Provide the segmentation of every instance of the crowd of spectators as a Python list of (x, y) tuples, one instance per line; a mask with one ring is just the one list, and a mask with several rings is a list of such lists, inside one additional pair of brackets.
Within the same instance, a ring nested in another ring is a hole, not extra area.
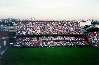
[(11, 26), (15, 26), (15, 19), (9, 19), (11, 18), (7, 19), (0, 19), (0, 29), (1, 33), (3, 31), (9, 31), (9, 29)]
[(51, 36), (49, 37), (44, 36), (42, 37), (37, 38), (35, 37), (27, 37), (19, 38), (16, 40), (16, 44), (19, 46), (32, 47), (48, 47), (61, 46), (70, 46), (83, 45), (81, 46), (86, 45), (84, 43), (84, 39), (82, 38), (68, 37), (63, 36), (65, 37), (58, 36), (56, 37)]
[[(67, 35), (72, 34), (83, 34), (83, 31), (80, 25), (80, 22), (78, 21), (73, 20), (71, 21), (67, 20), (69, 21), (30, 21), (28, 20), (24, 21), (12, 19), (1, 19), (0, 22), (0, 31), (6, 31), (10, 30), (8, 28), (12, 26), (12, 27), (14, 26), (16, 31), (13, 32), (16, 32), (16, 35), (27, 35), (25, 36), (32, 35), (44, 35), (46, 36), (38, 37), (28, 37), (16, 38), (16, 44), (14, 45), (25, 46), (39, 47), (43, 47), (45, 46), (49, 47), (54, 46), (70, 46), (81, 45), (85, 45), (85, 41), (84, 39), (79, 37), (80, 38), (75, 37), (61, 36), (58, 35), (63, 35), (67, 34), (65, 35), (69, 34)], [(89, 39), (92, 40), (96, 40), (98, 44), (99, 42), (99, 32), (96, 37), (95, 39), (94, 36), (91, 34), (90, 33)], [(48, 37), (45, 35), (54, 35), (55, 33), (56, 37), (52, 36), (48, 36)]]
[(95, 46), (99, 45), (99, 32), (93, 32), (89, 34), (89, 40), (92, 40), (93, 45), (97, 45)]
[(46, 34), (82, 34), (81, 28), (79, 22), (75, 21), (46, 21), (48, 22), (44, 21), (43, 22), (41, 21), (31, 21), (29, 22), (30, 21), (26, 22), (22, 21), (24, 22), (20, 21), (22, 22), (17, 22), (17, 35), (30, 35), (37, 34), (35, 35)]
[(83, 34), (83, 31), (82, 33), (80, 25), (78, 21), (19, 21), (17, 22), (16, 31), (17, 29), (16, 35), (43, 35), (41, 34), (46, 35), (46, 34), (48, 35), (52, 35), (57, 34), (57, 37), (56, 35), (56, 37), (51, 36), (47, 37), (45, 36), (37, 38), (38, 37), (27, 37), (17, 38), (16, 44), (20, 46), (30, 46), (37, 47), (41, 47), (48, 46), (46, 47), (55, 46), (65, 46), (70, 45), (68, 46), (81, 45), (85, 45), (84, 43), (84, 39), (82, 38), (68, 37), (62, 36), (58, 36), (58, 34), (59, 35), (66, 34)]

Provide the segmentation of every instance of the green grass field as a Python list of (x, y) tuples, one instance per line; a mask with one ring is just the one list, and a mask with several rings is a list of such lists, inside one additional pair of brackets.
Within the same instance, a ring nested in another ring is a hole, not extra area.
[(99, 49), (93, 48), (11, 48), (7, 50), (9, 51), (8, 52), (6, 58), (5, 56), (6, 61), (5, 59), (5, 65), (99, 65)]

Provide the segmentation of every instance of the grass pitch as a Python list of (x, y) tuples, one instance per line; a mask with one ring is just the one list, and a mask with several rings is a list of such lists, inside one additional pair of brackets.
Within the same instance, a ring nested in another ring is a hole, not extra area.
[(99, 49), (93, 48), (11, 48), (7, 50), (9, 51), (8, 52), (6, 57), (4, 58), (6, 59), (4, 64), (7, 65), (99, 65)]

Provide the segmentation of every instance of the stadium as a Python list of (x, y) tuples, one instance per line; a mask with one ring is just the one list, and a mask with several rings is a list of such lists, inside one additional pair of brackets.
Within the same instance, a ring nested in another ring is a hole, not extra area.
[[(99, 26), (99, 21), (95, 20), (86, 20), (88, 21), (81, 20), (80, 21), (74, 20), (65, 20), (59, 21), (55, 20), (51, 21), (33, 20), (24, 20), (8, 18), (9, 19), (1, 19), (0, 22), (0, 57), (0, 61), (1, 65), (67, 65), (94, 65), (92, 64), (98, 65), (99, 63), (99, 55), (98, 57), (99, 52), (97, 48), (99, 48), (99, 31), (98, 24)], [(83, 26), (79, 25), (86, 22), (89, 21), (92, 24), (88, 25), (87, 24)]]

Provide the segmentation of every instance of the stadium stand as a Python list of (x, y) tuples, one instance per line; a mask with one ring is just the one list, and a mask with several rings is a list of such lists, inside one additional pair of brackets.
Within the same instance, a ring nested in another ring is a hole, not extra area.
[(44, 47), (59, 46), (72, 46), (81, 45), (81, 46), (85, 45), (85, 44), (84, 40), (85, 42), (84, 36), (79, 23), (78, 21), (18, 21), (17, 24), (17, 30), (16, 34), (17, 36), (16, 45), (13, 46), (16, 46), (21, 47), (19, 46), (28, 47)]
[[(89, 42), (96, 39), (94, 37), (91, 33), (87, 33), (90, 35), (86, 35), (85, 32), (86, 30), (80, 26), (80, 22), (82, 21), (71, 20), (59, 21), (39, 21), (25, 20), (10, 19), (10, 18), (8, 19), (4, 19), (0, 20), (0, 31), (2, 32), (6, 31), (8, 35), (9, 39), (9, 46), (12, 47), (62, 47), (60, 46), (64, 47), (68, 47), (66, 46), (70, 47), (70, 46), (74, 47), (81, 46), (79, 47), (86, 46), (87, 46), (93, 43), (94, 42)], [(99, 35), (97, 33), (96, 40), (98, 44), (99, 41)], [(85, 28), (89, 27), (91, 26), (88, 26)], [(96, 42), (95, 43), (97, 46)]]

